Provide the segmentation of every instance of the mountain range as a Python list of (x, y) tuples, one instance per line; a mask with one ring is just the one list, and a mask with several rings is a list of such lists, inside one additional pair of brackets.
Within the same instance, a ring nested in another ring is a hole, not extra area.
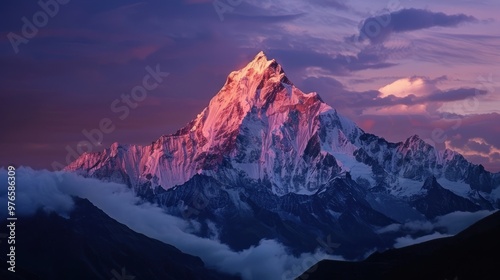
[(401, 231), (381, 233), (384, 228), (411, 220), (426, 221), (455, 212), (472, 212), (500, 208), (500, 173), (491, 173), (452, 150), (438, 150), (415, 135), (401, 142), (391, 143), (383, 138), (366, 132), (323, 101), (317, 93), (304, 93), (289, 80), (280, 64), (260, 52), (250, 63), (240, 70), (231, 72), (222, 88), (211, 100), (206, 108), (184, 127), (172, 134), (162, 136), (150, 145), (142, 146), (115, 143), (101, 152), (85, 153), (66, 167), (67, 171), (102, 180), (126, 184), (140, 196), (163, 207), (169, 214), (196, 220), (202, 225), (197, 235), (208, 238), (215, 236), (235, 250), (241, 250), (257, 244), (261, 239), (275, 239), (290, 248), (294, 254), (313, 251), (324, 246), (319, 240), (335, 240), (335, 253), (349, 259), (361, 259), (369, 251), (391, 248), (396, 238), (407, 235)]

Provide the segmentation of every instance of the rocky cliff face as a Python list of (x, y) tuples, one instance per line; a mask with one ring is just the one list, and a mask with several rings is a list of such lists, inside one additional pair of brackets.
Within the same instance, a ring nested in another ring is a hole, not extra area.
[(312, 193), (329, 180), (331, 176), (339, 173), (343, 170), (332, 155), (333, 151), (352, 155), (356, 147), (356, 141), (363, 132), (351, 121), (341, 116), (333, 109), (322, 101), (316, 93), (304, 94), (289, 81), (281, 67), (275, 60), (267, 60), (263, 53), (259, 53), (252, 62), (242, 69), (231, 73), (222, 89), (210, 102), (209, 106), (184, 128), (171, 135), (161, 137), (150, 146), (145, 147), (114, 144), (103, 152), (94, 154), (85, 154), (66, 168), (87, 175), (126, 183), (135, 187), (145, 185), (167, 189), (183, 184), (196, 174), (204, 174), (228, 182), (235, 182), (241, 177), (257, 180), (268, 180), (274, 193), (281, 195), (291, 192), (302, 193)]

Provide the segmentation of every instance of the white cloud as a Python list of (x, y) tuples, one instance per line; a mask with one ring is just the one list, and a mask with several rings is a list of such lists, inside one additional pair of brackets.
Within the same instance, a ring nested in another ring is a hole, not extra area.
[(376, 233), (381, 234), (391, 232), (396, 232), (400, 230), (401, 226), (400, 224), (391, 224), (387, 226), (379, 229), (376, 232)]
[(494, 210), (493, 212), (485, 210), (474, 212), (461, 212), (459, 211), (447, 214), (447, 215), (436, 217), (434, 225), (437, 227), (443, 227), (447, 229), (447, 233), (453, 235), (458, 233), (462, 231), (476, 222), (494, 213)]
[[(394, 247), (398, 248), (419, 243), (438, 238), (452, 236), (464, 230), (476, 222), (495, 212), (484, 210), (482, 211), (472, 212), (462, 212), (458, 211), (437, 217), (431, 221), (423, 221), (421, 220), (409, 221), (403, 224), (392, 224), (382, 228), (376, 232), (380, 234), (394, 232), (410, 233), (403, 237), (396, 238)], [(418, 232), (425, 232), (430, 234), (414, 238), (409, 234), (415, 234)]]
[[(186, 253), (201, 257), (207, 266), (229, 274), (239, 274), (246, 280), (255, 279), (263, 280), (270, 279), (292, 279), (320, 260), (325, 259), (341, 259), (341, 257), (330, 256), (320, 252), (303, 254), (298, 257), (290, 255), (286, 247), (274, 240), (262, 240), (258, 245), (239, 252), (233, 251), (226, 245), (214, 240), (202, 238), (191, 234), (197, 228), (184, 220), (167, 214), (160, 208), (154, 205), (140, 201), (129, 188), (123, 185), (81, 177), (71, 173), (42, 171), (35, 171), (29, 168), (20, 167), (17, 171), (17, 207), (18, 215), (32, 215), (38, 209), (42, 208), (48, 211), (54, 211), (63, 216), (68, 216), (74, 205), (71, 196), (86, 198), (112, 218), (126, 225), (133, 230), (176, 247)], [(0, 203), (6, 206), (7, 194), (6, 187), (0, 190)], [(5, 169), (0, 169), (0, 181), (7, 182), (7, 173)]]
[(394, 245), (394, 248), (399, 248), (408, 246), (420, 243), (439, 238), (448, 237), (452, 235), (437, 233), (439, 232), (434, 232), (434, 233), (416, 238), (414, 238), (408, 235), (404, 237), (397, 238)]
[(398, 232), (398, 231), (414, 233), (423, 231), (425, 232), (429, 232), (433, 231), (435, 227), (431, 222), (423, 220), (412, 220), (414, 221), (409, 221), (402, 224), (392, 224), (382, 228), (377, 231), (379, 234), (391, 232)]
[[(440, 90), (436, 86), (436, 80), (432, 80), (426, 77), (415, 76), (413, 77), (401, 78), (378, 89), (379, 93), (378, 98), (389, 98), (392, 96), (399, 98), (405, 98), (413, 95), (416, 98), (421, 98), (430, 95)], [(403, 104), (399, 104), (387, 106), (368, 108), (363, 110), (363, 115), (425, 115), (429, 115), (429, 104), (416, 103), (411, 105)]]
[[(62, 216), (67, 217), (69, 213), (73, 208), (74, 204), (72, 198), (59, 190), (57, 183), (58, 179), (54, 176), (33, 176), (32, 180), (24, 180), (24, 176), (36, 175), (31, 169), (23, 169), (17, 170), (16, 183), (16, 195), (14, 203), (16, 204), (16, 214), (20, 216), (32, 215), (40, 208), (48, 212), (56, 212)], [(7, 205), (7, 188), (0, 188), (0, 201), (1, 205)], [(1, 182), (7, 182), (7, 171), (3, 167), (0, 171), (0, 178)], [(1, 219), (7, 217), (7, 212), (0, 212)], [(19, 174), (25, 175), (20, 178)]]
[(411, 77), (397, 80), (392, 83), (385, 86), (379, 89), (380, 94), (379, 97), (387, 97), (391, 95), (402, 98), (410, 95), (421, 96), (425, 96), (430, 94), (438, 90), (436, 86), (427, 78), (421, 77)]
[(427, 221), (420, 221), (416, 220), (418, 221), (411, 221), (407, 222), (404, 224), (402, 226), (403, 229), (413, 231), (424, 231), (428, 232), (432, 230), (433, 228), (433, 226), (431, 222)]

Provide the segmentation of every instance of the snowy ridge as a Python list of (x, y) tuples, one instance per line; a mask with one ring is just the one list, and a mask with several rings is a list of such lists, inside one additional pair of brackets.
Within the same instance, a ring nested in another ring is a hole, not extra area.
[[(450, 150), (438, 151), (415, 135), (400, 143), (390, 143), (379, 137), (364, 132), (355, 123), (339, 114), (336, 110), (324, 103), (317, 93), (304, 93), (294, 86), (275, 59), (269, 60), (261, 51), (249, 64), (240, 70), (231, 72), (222, 88), (211, 100), (206, 108), (194, 119), (183, 128), (171, 135), (164, 135), (148, 146), (121, 145), (116, 143), (99, 153), (85, 154), (69, 165), (66, 169), (88, 176), (126, 183), (135, 188), (168, 189), (185, 183), (197, 174), (207, 175), (227, 184), (238, 183), (241, 179), (269, 183), (274, 194), (283, 195), (288, 193), (313, 194), (321, 187), (337, 176), (350, 172), (353, 179), (367, 189), (381, 188), (396, 196), (409, 196), (419, 192), (415, 185), (420, 184), (429, 176), (469, 185), (474, 189), (488, 194), (500, 184), (500, 176), (493, 175), (480, 166), (473, 165), (460, 155)], [(461, 184), (458, 194), (468, 195)]]
[[(357, 137), (363, 132), (351, 121), (341, 116), (333, 109), (322, 101), (316, 93), (305, 94), (294, 86), (287, 78), (281, 66), (274, 60), (268, 60), (262, 51), (246, 67), (229, 75), (224, 86), (203, 111), (185, 127), (172, 135), (163, 136), (150, 146), (121, 146), (116, 143), (101, 153), (85, 154), (69, 165), (67, 169), (91, 176), (101, 177), (110, 172), (114, 175), (106, 179), (128, 183), (135, 187), (146, 184), (153, 188), (159, 186), (168, 189), (184, 183), (196, 174), (205, 174), (227, 181), (235, 180), (242, 175), (254, 180), (267, 180), (272, 183), (275, 193), (299, 192), (305, 188), (312, 192), (328, 181), (333, 174), (341, 172), (341, 167), (336, 165), (332, 153), (346, 153), (352, 155)], [(320, 170), (310, 167), (322, 162), (330, 162), (328, 166)], [(306, 152), (307, 160), (303, 160)]]

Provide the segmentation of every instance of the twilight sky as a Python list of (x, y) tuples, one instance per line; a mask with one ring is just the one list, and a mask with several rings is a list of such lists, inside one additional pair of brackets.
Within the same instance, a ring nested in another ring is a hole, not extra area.
[[(0, 6), (0, 167), (12, 163), (50, 169), (53, 162), (66, 163), (67, 149), (76, 150), (79, 142), (86, 139), (82, 131), (90, 131), (102, 125), (110, 130), (93, 150), (101, 150), (113, 143), (149, 144), (161, 135), (175, 132), (198, 114), (222, 86), (228, 73), (245, 65), (261, 50), (281, 64), (292, 82), (305, 92), (316, 91), (329, 104), (355, 121), (366, 131), (397, 143), (415, 134), (441, 148), (447, 147), (463, 154), (474, 163), (483, 164), (489, 171), (500, 171), (500, 4), (497, 0), (350, 1), (334, 0), (301, 1), (295, 0), (190, 0), (109, 1), (41, 0), (49, 14), (35, 1), (4, 0)], [(146, 80), (150, 89), (140, 102), (131, 101), (126, 113), (122, 95), (129, 94)], [(146, 79), (146, 75), (156, 71), (169, 73)]]

